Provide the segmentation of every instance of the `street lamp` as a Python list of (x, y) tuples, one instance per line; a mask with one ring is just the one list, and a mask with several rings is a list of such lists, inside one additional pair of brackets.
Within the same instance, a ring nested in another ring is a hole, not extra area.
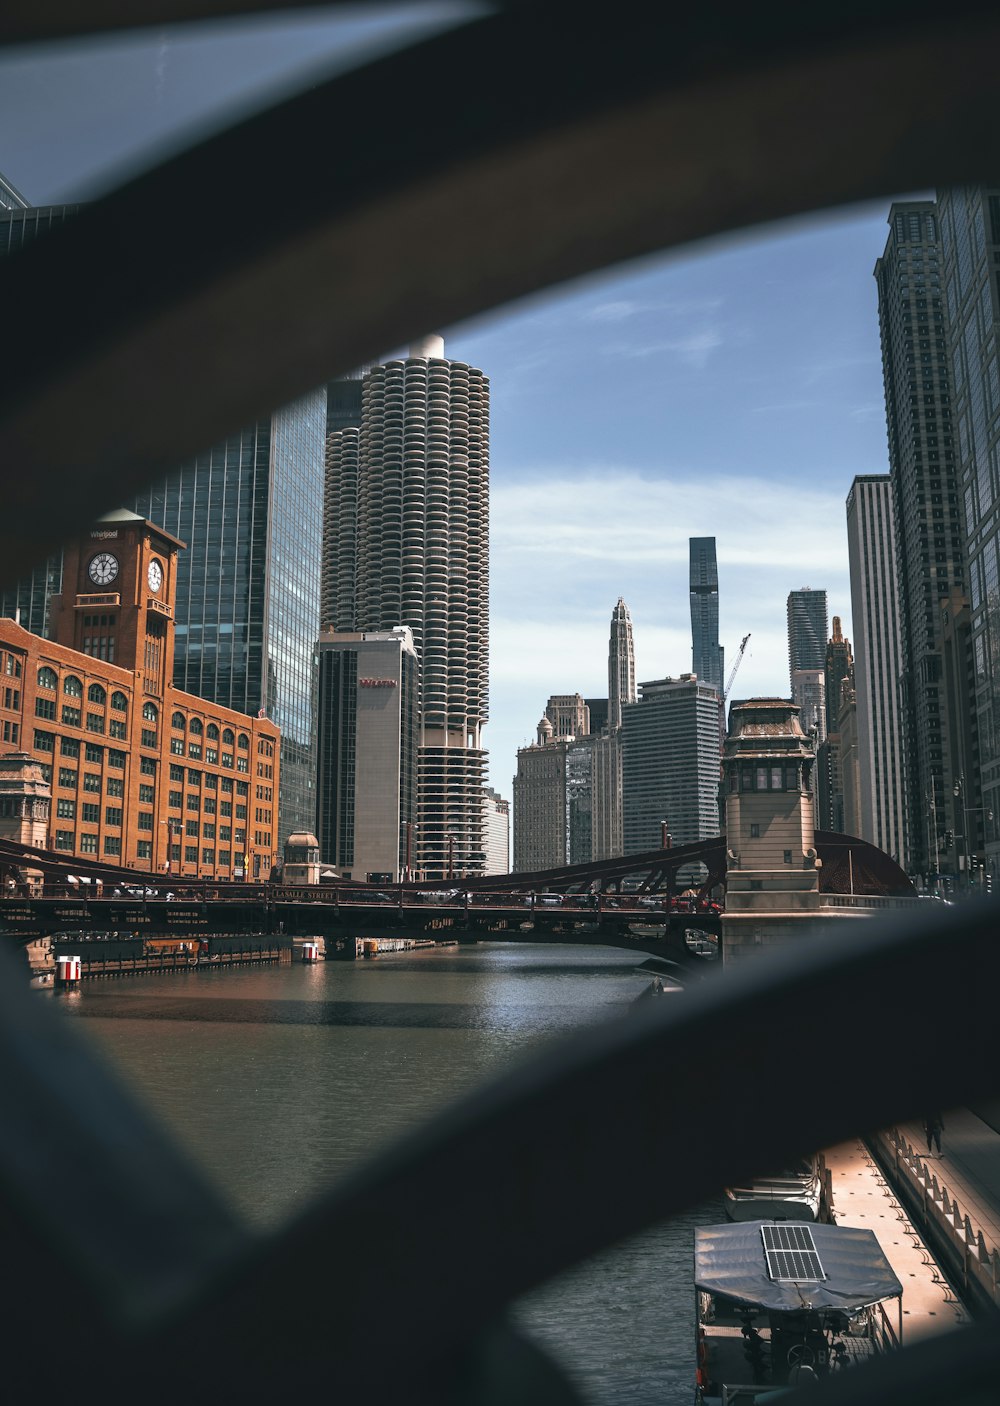
[(670, 849), (672, 846), (672, 837), (668, 828), (669, 821), (665, 819), (660, 821), (661, 827), (661, 847), (664, 849)]

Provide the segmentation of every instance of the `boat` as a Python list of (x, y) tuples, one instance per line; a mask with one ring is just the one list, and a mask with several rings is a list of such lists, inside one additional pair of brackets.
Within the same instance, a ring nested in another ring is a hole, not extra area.
[(823, 1175), (819, 1157), (813, 1156), (800, 1160), (772, 1175), (755, 1178), (746, 1183), (724, 1188), (724, 1204), (727, 1217), (735, 1221), (768, 1219), (773, 1220), (816, 1221), (827, 1218), (823, 1215)]
[[(697, 1357), (695, 1401), (702, 1406), (749, 1406), (778, 1394), (782, 1389), (805, 1385), (899, 1347), (902, 1333), (902, 1287), (871, 1230), (817, 1223), (753, 1220), (700, 1227), (695, 1230), (696, 1345)], [(886, 1306), (896, 1301), (895, 1326)]]

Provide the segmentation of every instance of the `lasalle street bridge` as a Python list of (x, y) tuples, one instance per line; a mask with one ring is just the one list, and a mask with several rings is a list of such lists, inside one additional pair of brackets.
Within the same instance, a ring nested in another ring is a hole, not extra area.
[[(0, 929), (10, 942), (24, 943), (70, 935), (199, 938), (251, 937), (324, 937), (328, 956), (354, 957), (365, 939), (411, 938), (438, 941), (556, 942), (614, 946), (661, 958), (668, 964), (696, 970), (717, 953), (726, 911), (727, 853), (724, 835), (707, 840), (603, 861), (536, 872), (379, 887), (333, 880), (319, 884), (200, 882), (98, 864), (82, 865), (79, 859), (7, 840), (0, 841)], [(913, 898), (907, 875), (885, 853), (857, 838), (819, 830), (814, 834), (821, 894), (826, 904), (855, 913)]]

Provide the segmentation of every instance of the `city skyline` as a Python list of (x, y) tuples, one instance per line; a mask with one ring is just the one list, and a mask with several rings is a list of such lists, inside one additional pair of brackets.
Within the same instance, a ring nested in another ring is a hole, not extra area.
[[(490, 754), (490, 783), (508, 797), (519, 745), (529, 741), (546, 698), (553, 693), (605, 694), (608, 611), (620, 595), (628, 602), (635, 629), (637, 682), (687, 672), (691, 655), (687, 554), (690, 536), (716, 537), (720, 584), (720, 644), (732, 653), (748, 630), (752, 636), (732, 693), (734, 697), (788, 693), (784, 606), (789, 591), (808, 583), (822, 589), (851, 637), (845, 503), (854, 476), (888, 471), (874, 266), (885, 245), (891, 193), (876, 204), (709, 241), (681, 253), (649, 258), (522, 302), (445, 332), (450, 356), (482, 368), (493, 386), (491, 524), (491, 705), (483, 742)], [(95, 43), (81, 59), (10, 65), (6, 99), (12, 113), (0, 169), (33, 204), (90, 196), (108, 184), (110, 167), (133, 157), (121, 148), (126, 132), (134, 150), (173, 139), (199, 114), (183, 102), (198, 64), (216, 76), (214, 99), (241, 100), (232, 57), (220, 40), (183, 43), (132, 40), (109, 56)], [(337, 27), (316, 22), (288, 27), (284, 46), (259, 41), (250, 59), (262, 81), (320, 61), (317, 34)], [(96, 82), (113, 94), (112, 114), (81, 121)], [(157, 56), (164, 59), (160, 101), (148, 92)]]

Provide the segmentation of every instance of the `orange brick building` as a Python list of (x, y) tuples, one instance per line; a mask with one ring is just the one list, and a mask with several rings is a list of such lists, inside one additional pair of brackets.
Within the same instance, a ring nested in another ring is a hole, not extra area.
[(48, 847), (68, 854), (170, 876), (218, 880), (266, 877), (277, 860), (277, 811), (280, 733), (275, 724), (206, 702), (173, 688), (174, 610), (178, 540), (130, 511), (120, 510), (105, 516), (64, 551), (63, 595), (52, 600), (52, 641), (30, 634), (10, 619), (0, 619), (0, 753), (22, 751), (40, 764), (51, 789)]

